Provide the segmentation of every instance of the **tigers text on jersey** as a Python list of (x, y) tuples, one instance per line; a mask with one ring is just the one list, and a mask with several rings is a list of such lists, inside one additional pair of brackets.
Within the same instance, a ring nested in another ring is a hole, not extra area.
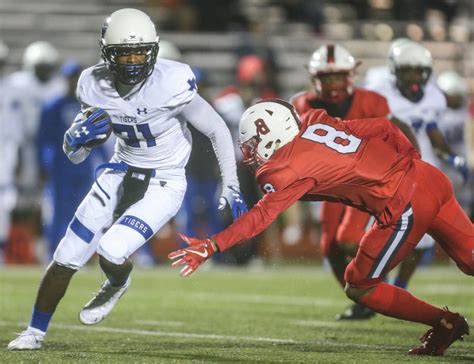
[(416, 103), (409, 100), (402, 95), (393, 82), (380, 83), (374, 86), (373, 90), (383, 95), (387, 99), (391, 112), (393, 116), (411, 126), (419, 143), (422, 159), (436, 166), (439, 164), (439, 160), (435, 154), (427, 133), (430, 128), (436, 127), (441, 115), (446, 109), (446, 101), (444, 96), (440, 90), (432, 82), (428, 81), (424, 91), (424, 95), (422, 99)]
[(302, 120), (302, 128), (298, 136), (291, 142), (275, 152), (270, 159), (257, 170), (257, 180), (262, 189), (267, 193), (257, 205), (230, 227), (215, 236), (221, 250), (256, 234), (266, 228), (274, 218), (298, 199), (342, 202), (373, 214), (381, 224), (387, 225), (397, 220), (410, 199), (414, 189), (414, 158), (419, 158), (419, 154), (399, 129), (385, 118), (353, 120), (346, 121), (328, 116), (323, 110), (314, 110), (306, 113)]
[[(360, 119), (380, 117), (387, 117), (390, 112), (386, 99), (382, 96), (375, 92), (363, 89), (364, 88), (355, 88), (351, 98), (351, 103), (347, 112), (343, 117), (348, 120), (353, 119)], [(314, 92), (303, 92), (294, 96), (290, 102), (295, 106), (296, 111), (301, 115), (302, 115), (309, 110), (322, 107), (315, 107), (317, 104), (317, 97)]]
[(103, 109), (111, 116), (114, 134), (118, 137), (115, 147), (115, 157), (128, 164), (143, 168), (170, 170), (184, 170), (191, 151), (191, 135), (186, 125), (186, 120), (179, 115), (182, 108), (191, 101), (196, 94), (197, 88), (194, 75), (189, 66), (181, 63), (158, 58), (153, 73), (141, 86), (138, 90), (122, 98), (117, 92), (111, 76), (104, 64), (99, 64), (85, 70), (80, 77), (77, 90), (79, 101), (86, 106), (95, 106)]

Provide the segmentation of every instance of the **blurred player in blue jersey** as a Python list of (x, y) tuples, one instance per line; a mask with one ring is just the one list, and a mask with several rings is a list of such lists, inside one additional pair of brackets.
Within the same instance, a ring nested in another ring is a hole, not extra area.
[(100, 166), (105, 169), (78, 208), (40, 284), (29, 327), (8, 344), (8, 349), (31, 350), (40, 348), (55, 309), (64, 295), (72, 277), (94, 254), (98, 254), (100, 267), (107, 278), (94, 298), (83, 307), (79, 314), (79, 321), (86, 325), (97, 324), (106, 318), (120, 298), (125, 294), (131, 282), (130, 274), (133, 266), (130, 256), (142, 246), (176, 214), (183, 200), (186, 189), (185, 167), (190, 155), (192, 140), (187, 124), (191, 123), (211, 140), (218, 160), (222, 178), (221, 203), (231, 208), (235, 218), (247, 210), (240, 191), (231, 135), (223, 120), (197, 92), (195, 76), (187, 64), (158, 58), (159, 40), (153, 22), (144, 12), (134, 9), (123, 9), (112, 13), (103, 26), (100, 44), (103, 62), (84, 70), (78, 80), (77, 95), (82, 107), (73, 124), (65, 134), (63, 149), (72, 163), (81, 163), (88, 157), (93, 147), (103, 142), (112, 129), (116, 137), (115, 152), (110, 162)]

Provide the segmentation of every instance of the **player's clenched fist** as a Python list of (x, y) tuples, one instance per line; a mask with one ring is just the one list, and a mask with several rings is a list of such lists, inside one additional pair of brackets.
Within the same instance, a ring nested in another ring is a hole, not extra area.
[(180, 237), (190, 246), (187, 248), (178, 250), (171, 252), (168, 256), (169, 259), (174, 259), (179, 258), (172, 263), (172, 267), (176, 267), (180, 265), (185, 265), (180, 272), (180, 276), (186, 277), (192, 274), (197, 268), (214, 254), (219, 251), (216, 243), (209, 239), (203, 240), (192, 238), (180, 233)]

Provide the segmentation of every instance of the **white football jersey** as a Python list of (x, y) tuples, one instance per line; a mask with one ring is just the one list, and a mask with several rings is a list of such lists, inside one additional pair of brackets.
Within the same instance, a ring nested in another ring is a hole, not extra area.
[(145, 168), (168, 170), (181, 170), (184, 174), (184, 168), (189, 158), (192, 140), (190, 132), (186, 125), (186, 120), (180, 116), (181, 109), (193, 99), (197, 91), (195, 77), (190, 67), (185, 64), (169, 60), (158, 58), (152, 74), (137, 90), (122, 98), (117, 92), (111, 76), (104, 64), (99, 64), (84, 70), (78, 82), (77, 95), (83, 107), (93, 106), (103, 108), (112, 118), (113, 131), (117, 138), (114, 158), (134, 166)]
[[(19, 183), (23, 188), (34, 189), (38, 184), (38, 173), (36, 149), (36, 140), (37, 130), (39, 126), (41, 109), (44, 103), (62, 95), (66, 92), (66, 83), (62, 78), (56, 77), (45, 83), (40, 82), (30, 71), (17, 71), (5, 79), (4, 86), (9, 91), (1, 94), (5, 96), (2, 102), (2, 107), (1, 141), (6, 140), (8, 151), (1, 154), (8, 165), (2, 168), (1, 178), (7, 179), (10, 184), (17, 164), (17, 147), (21, 142), (22, 162), (22, 169), (20, 170)], [(9, 171), (3, 171), (6, 167)]]
[(387, 82), (369, 85), (370, 89), (381, 94), (387, 99), (391, 113), (393, 116), (410, 125), (417, 138), (420, 147), (421, 155), (423, 160), (436, 166), (440, 166), (440, 160), (435, 154), (427, 133), (427, 128), (435, 127), (439, 121), (441, 116), (446, 111), (446, 101), (444, 96), (440, 90), (432, 83), (428, 82), (425, 88), (423, 98), (416, 103), (409, 100), (403, 96), (393, 82)]

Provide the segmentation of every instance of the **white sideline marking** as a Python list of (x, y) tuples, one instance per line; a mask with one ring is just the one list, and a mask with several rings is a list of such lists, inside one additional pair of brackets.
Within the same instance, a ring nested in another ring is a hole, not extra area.
[(329, 327), (327, 328), (341, 327), (342, 323), (333, 321), (312, 320), (295, 320), (291, 322), (291, 323), (298, 326), (313, 327)]
[(144, 320), (135, 320), (134, 322), (140, 325), (149, 326), (181, 326), (185, 324), (184, 322), (180, 321), (165, 321), (167, 320), (162, 321)]
[[(74, 330), (81, 331), (113, 333), (163, 337), (173, 337), (211, 339), (237, 341), (241, 340), (253, 342), (266, 342), (284, 344), (327, 345), (326, 346), (345, 348), (366, 349), (378, 350), (382, 349), (395, 350), (405, 350), (408, 348), (392, 345), (380, 345), (340, 342), (335, 342), (323, 340), (317, 340), (303, 341), (291, 339), (272, 338), (264, 337), (235, 336), (231, 335), (205, 334), (173, 332), (151, 331), (131, 329), (126, 329), (107, 327), (95, 327), (74, 325), (58, 324), (50, 325), (56, 329)], [(19, 323), (0, 321), (0, 326), (14, 325), (24, 327), (25, 323)], [(465, 353), (470, 353), (467, 349), (450, 348), (450, 352)]]
[(332, 307), (342, 305), (348, 303), (343, 299), (317, 298), (312, 297), (290, 296), (261, 295), (257, 294), (235, 294), (213, 293), (197, 293), (192, 295), (194, 298), (202, 300), (208, 300), (224, 302), (230, 302), (260, 304), (285, 305), (306, 306), (319, 306)]

